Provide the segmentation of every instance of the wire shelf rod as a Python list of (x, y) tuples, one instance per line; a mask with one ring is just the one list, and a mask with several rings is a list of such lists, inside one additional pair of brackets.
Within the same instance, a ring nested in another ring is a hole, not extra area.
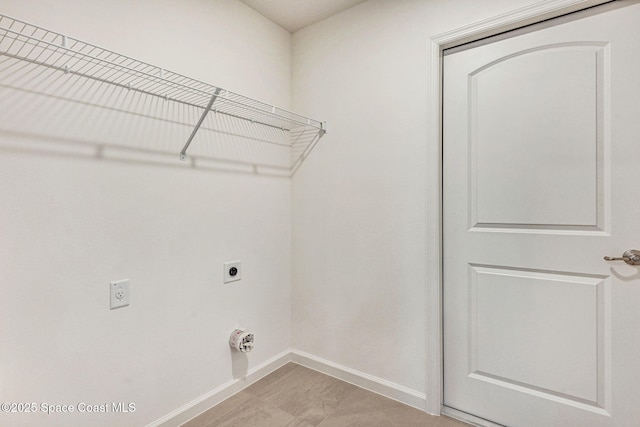
[(207, 115), (211, 110), (211, 108), (214, 103), (219, 95), (220, 90), (218, 89), (212, 96), (208, 104), (194, 128), (186, 143), (180, 153), (180, 160), (186, 160), (186, 152), (188, 148), (200, 127), (205, 119)]

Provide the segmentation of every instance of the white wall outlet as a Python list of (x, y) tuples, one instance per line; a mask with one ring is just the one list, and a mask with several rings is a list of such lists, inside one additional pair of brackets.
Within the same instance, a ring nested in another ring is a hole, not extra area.
[(236, 261), (232, 261), (224, 263), (224, 278), (223, 283), (227, 283), (236, 281), (241, 280), (241, 259)]
[(130, 283), (129, 279), (125, 279), (117, 281), (110, 282), (110, 308), (113, 309), (121, 307), (128, 306), (130, 298)]

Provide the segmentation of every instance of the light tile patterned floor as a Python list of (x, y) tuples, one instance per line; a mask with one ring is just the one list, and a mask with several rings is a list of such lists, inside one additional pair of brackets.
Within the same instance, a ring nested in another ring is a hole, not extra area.
[(183, 425), (185, 427), (361, 427), (468, 427), (467, 424), (445, 417), (432, 417), (421, 411), (339, 380), (293, 363), (289, 363), (246, 389)]

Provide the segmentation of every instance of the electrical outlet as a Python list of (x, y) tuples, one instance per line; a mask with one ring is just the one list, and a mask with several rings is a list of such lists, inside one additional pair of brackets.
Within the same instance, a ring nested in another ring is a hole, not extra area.
[(128, 306), (130, 298), (130, 283), (129, 279), (124, 279), (118, 281), (110, 282), (110, 308), (113, 309), (121, 307)]
[(236, 281), (241, 280), (241, 260), (236, 260), (238, 261), (233, 261), (224, 263), (224, 270), (223, 283), (227, 283)]

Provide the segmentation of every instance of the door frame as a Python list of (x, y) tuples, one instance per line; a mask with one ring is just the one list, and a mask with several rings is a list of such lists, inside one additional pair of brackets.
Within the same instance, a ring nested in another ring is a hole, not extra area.
[(428, 42), (428, 111), (427, 122), (428, 126), (427, 145), (427, 186), (426, 293), (426, 402), (425, 411), (436, 416), (443, 413), (443, 314), (442, 298), (443, 292), (443, 262), (442, 249), (443, 239), (442, 216), (442, 176), (443, 172), (442, 155), (443, 140), (442, 123), (442, 106), (443, 50), (553, 18), (609, 2), (612, 0), (544, 0), (544, 1), (446, 32), (430, 38)]

